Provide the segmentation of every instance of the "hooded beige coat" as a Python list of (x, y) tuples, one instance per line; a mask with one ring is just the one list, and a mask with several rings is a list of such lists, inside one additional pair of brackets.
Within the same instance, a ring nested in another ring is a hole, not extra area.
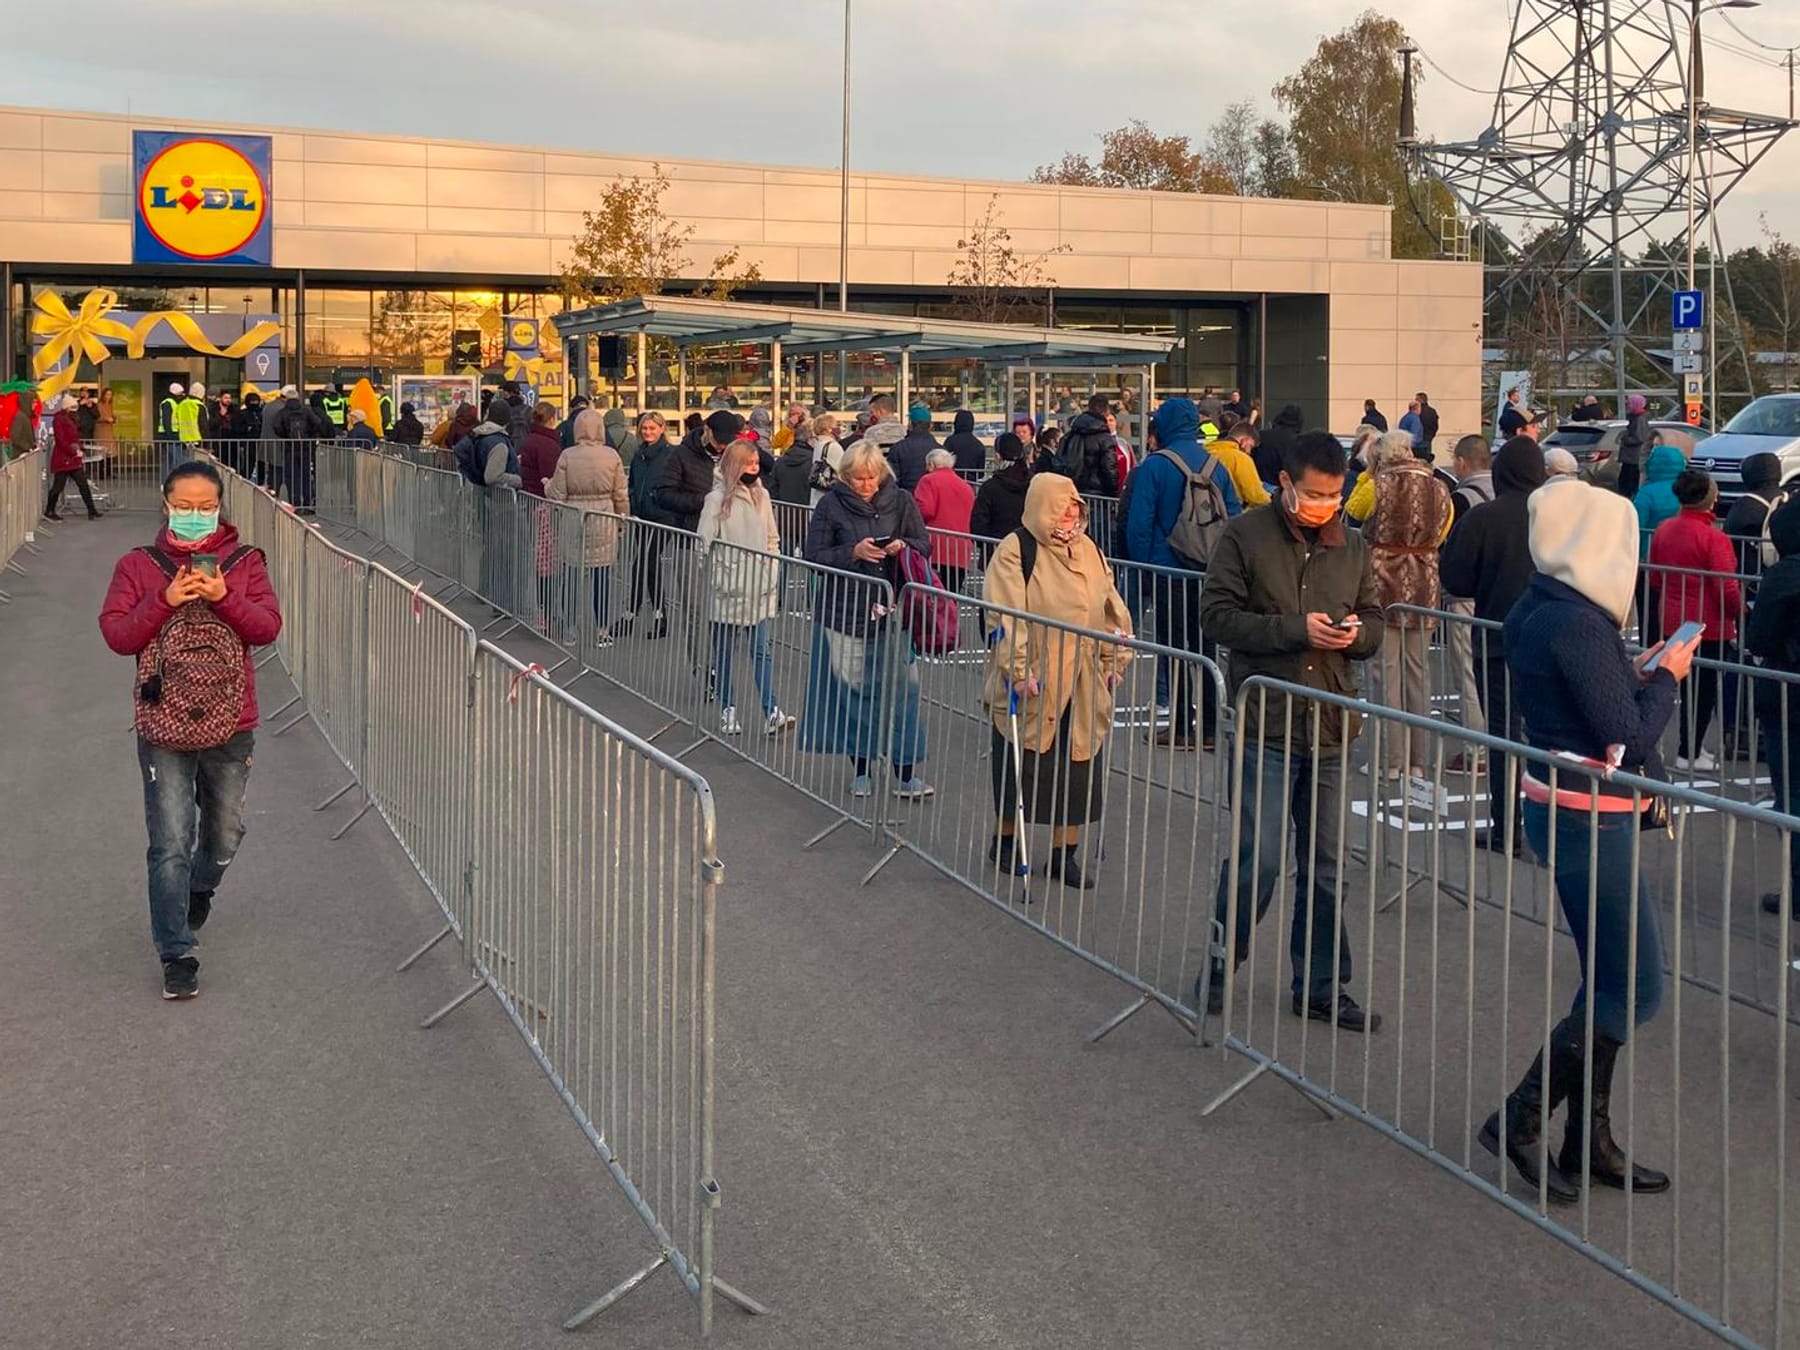
[[(1020, 700), (1020, 748), (1041, 754), (1053, 749), (1064, 710), (1070, 709), (1069, 758), (1078, 762), (1094, 759), (1112, 729), (1114, 698), (1104, 679), (1108, 673), (1123, 674), (1133, 657), (1130, 648), (999, 614), (995, 619), (1001, 635), (990, 656), (983, 695), (997, 729), (1010, 739), (1009, 685), (1034, 677), (1043, 686), (1039, 697)], [(1010, 534), (998, 545), (985, 575), (984, 592), (987, 601), (1070, 626), (1128, 637), (1133, 633), (1129, 611), (1115, 587), (1111, 569), (1086, 531), (1086, 507), (1070, 541), (1058, 543), (1052, 533), (1071, 502), (1081, 502), (1073, 480), (1058, 474), (1043, 474), (1032, 479), (1026, 498), (1022, 524), (1039, 543), (1030, 584), (1024, 580), (1018, 535)]]
[(544, 486), (547, 499), (580, 507), (584, 513), (583, 566), (602, 567), (613, 565), (617, 555), (618, 521), (612, 518), (630, 516), (627, 474), (619, 453), (602, 441), (579, 440), (559, 457), (554, 473)]

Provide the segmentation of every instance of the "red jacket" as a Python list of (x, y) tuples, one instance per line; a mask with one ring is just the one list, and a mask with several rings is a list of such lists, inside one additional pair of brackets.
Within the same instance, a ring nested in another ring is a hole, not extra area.
[[(927, 473), (912, 491), (925, 525), (931, 531), (949, 531), (962, 536), (969, 536), (975, 496), (974, 488), (957, 474), (954, 468), (940, 468)], [(931, 563), (938, 567), (969, 567), (973, 555), (973, 540), (932, 533)]]
[[(117, 562), (98, 620), (106, 644), (117, 654), (135, 657), (151, 643), (175, 611), (164, 598), (168, 582), (156, 563), (135, 548)], [(246, 644), (244, 706), (237, 730), (250, 730), (259, 724), (253, 657), (254, 648), (274, 642), (282, 627), (280, 611), (260, 552), (243, 558), (226, 577), (227, 593), (213, 608)], [(188, 552), (212, 552), (223, 562), (238, 546), (238, 533), (229, 523), (197, 545), (182, 545), (162, 529), (155, 540), (155, 546), (177, 562)]]
[(540, 497), (544, 496), (545, 485), (554, 473), (563, 448), (555, 427), (538, 425), (531, 429), (519, 450), (519, 467), (522, 491)]
[[(1683, 623), (1694, 621), (1705, 623), (1704, 641), (1727, 641), (1735, 639), (1743, 602), (1739, 584), (1733, 577), (1738, 568), (1738, 556), (1709, 509), (1684, 507), (1675, 517), (1660, 524), (1652, 536), (1648, 561), (1655, 567), (1687, 570), (1653, 573), (1653, 584), (1660, 589), (1663, 630), (1669, 636)], [(1723, 574), (1703, 577), (1697, 573)]]
[(52, 424), (53, 445), (49, 468), (53, 473), (70, 472), (83, 468), (83, 459), (78, 426), (72, 413), (65, 409), (55, 413)]

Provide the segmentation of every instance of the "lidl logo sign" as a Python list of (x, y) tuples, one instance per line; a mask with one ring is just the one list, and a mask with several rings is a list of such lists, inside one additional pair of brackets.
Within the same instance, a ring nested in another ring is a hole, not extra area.
[(139, 263), (269, 266), (272, 259), (272, 227), (268, 189), (273, 145), (268, 137), (137, 131), (133, 132), (136, 191), (133, 261)]

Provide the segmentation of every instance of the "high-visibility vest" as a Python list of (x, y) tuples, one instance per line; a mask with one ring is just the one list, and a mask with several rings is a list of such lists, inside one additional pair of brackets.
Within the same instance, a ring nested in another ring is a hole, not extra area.
[(174, 438), (176, 434), (176, 408), (179, 400), (172, 396), (167, 396), (158, 403), (155, 432), (158, 437)]
[(200, 426), (202, 404), (199, 399), (189, 395), (176, 402), (173, 412), (173, 424), (179, 440), (186, 444), (195, 444), (202, 440)]
[(378, 411), (384, 435), (392, 430), (394, 422), (393, 402), (387, 394), (381, 394), (378, 400)]
[(343, 430), (347, 422), (348, 400), (345, 395), (332, 391), (326, 391), (321, 400), (323, 410), (328, 419), (337, 430)]

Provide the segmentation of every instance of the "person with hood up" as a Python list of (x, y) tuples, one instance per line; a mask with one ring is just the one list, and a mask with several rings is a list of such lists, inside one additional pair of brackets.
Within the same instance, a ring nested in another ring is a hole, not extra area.
[(1616, 491), (1629, 500), (1636, 500), (1643, 467), (1650, 456), (1655, 434), (1648, 424), (1646, 397), (1639, 392), (1626, 395), (1626, 424), (1621, 432), (1617, 449), (1619, 472)]
[[(1617, 1056), (1634, 1027), (1648, 1022), (1660, 1004), (1664, 979), (1659, 906), (1637, 864), (1637, 842), (1645, 797), (1573, 768), (1533, 763), (1524, 764), (1519, 782), (1526, 837), (1539, 858), (1550, 859), (1554, 828), (1554, 886), (1576, 950), (1581, 981), (1568, 1014), (1549, 1034), (1549, 1064), (1540, 1051), (1503, 1105), (1483, 1125), (1477, 1140), (1489, 1153), (1509, 1159), (1535, 1193), (1541, 1184), (1552, 1201), (1571, 1203), (1589, 1181), (1642, 1193), (1665, 1191), (1670, 1178), (1625, 1156), (1610, 1128), (1611, 1087)], [(1536, 572), (1504, 624), (1504, 644), (1516, 699), (1532, 711), (1524, 730), (1532, 748), (1553, 754), (1579, 756), (1654, 780), (1664, 777), (1657, 749), (1693, 660), (1694, 644), (1660, 645), (1632, 659), (1622, 636), (1636, 586), (1635, 515), (1623, 498), (1583, 483), (1563, 481), (1533, 493), (1528, 501), (1529, 547)], [(1561, 1149), (1539, 1173), (1539, 1151), (1550, 1114), (1566, 1103), (1569, 1112)]]
[[(1271, 487), (1276, 484), (1286, 455), (1303, 428), (1304, 420), (1301, 408), (1296, 403), (1283, 406), (1263, 433), (1254, 455), (1256, 466), (1264, 484)], [(1385, 418), (1376, 430), (1386, 431)]]
[[(658, 503), (658, 491), (675, 448), (666, 435), (666, 425), (660, 413), (644, 412), (636, 425), (641, 448), (628, 467), (629, 514), (648, 525), (667, 526), (675, 524), (670, 514)], [(664, 529), (634, 528), (631, 534), (636, 543), (632, 558), (630, 609), (613, 624), (612, 636), (622, 636), (648, 602), (653, 619), (647, 640), (660, 640), (668, 634), (664, 610), (662, 554), (668, 534)]]
[(719, 460), (725, 448), (738, 439), (743, 427), (742, 418), (727, 409), (717, 409), (708, 415), (700, 427), (683, 438), (668, 460), (657, 490), (656, 502), (672, 525), (691, 533), (696, 529), (706, 497), (711, 490)]
[[(853, 765), (852, 798), (873, 796), (872, 763), (887, 746), (898, 798), (912, 800), (931, 797), (935, 791), (919, 773), (926, 751), (920, 711), (920, 688), (916, 662), (906, 630), (887, 613), (881, 587), (842, 583), (830, 578), (818, 588), (800, 747), (804, 752), (847, 756)], [(839, 478), (812, 513), (803, 552), (806, 561), (877, 581), (892, 581), (892, 558), (907, 546), (929, 555), (930, 541), (914, 498), (898, 487), (883, 449), (865, 440), (845, 450)], [(901, 644), (897, 673), (889, 669), (889, 643)]]
[(778, 613), (781, 581), (780, 539), (768, 491), (761, 485), (757, 446), (745, 438), (728, 445), (721, 459), (719, 475), (704, 504), (698, 528), (699, 550), (708, 561), (707, 611), (710, 619), (715, 680), (713, 698), (721, 704), (720, 733), (728, 737), (742, 734), (734, 672), (734, 653), (740, 645), (747, 646), (766, 733), (772, 736), (791, 731), (797, 719), (781, 710), (776, 700), (769, 646), (769, 622)]
[[(1769, 519), (1768, 534), (1779, 558), (1763, 571), (1745, 629), (1744, 647), (1769, 670), (1800, 677), (1800, 499), (1778, 507)], [(1800, 817), (1800, 695), (1800, 687), (1767, 679), (1756, 680), (1755, 705), (1762, 736), (1764, 760), (1770, 767), (1774, 810)], [(1790, 913), (1800, 920), (1800, 830), (1788, 838)], [(1779, 890), (1762, 895), (1760, 905), (1766, 913), (1779, 914), (1783, 900)]]
[(616, 407), (604, 411), (605, 440), (619, 455), (622, 462), (628, 466), (638, 449), (637, 439), (631, 429), (624, 410)]
[[(1033, 477), (1030, 451), (1016, 435), (1006, 431), (996, 438), (994, 451), (1002, 466), (980, 485), (971, 510), (969, 531), (979, 539), (1001, 539), (1021, 526), (1027, 492)], [(991, 546), (984, 543), (982, 547), (984, 558)]]
[[(606, 441), (606, 426), (600, 414), (586, 408), (576, 416), (576, 443), (564, 451), (552, 414), (535, 421), (526, 453), (534, 458), (534, 470), (550, 466), (541, 494), (551, 501), (569, 504), (582, 512), (581, 566), (589, 571), (591, 582), (591, 607), (599, 646), (609, 646), (614, 639), (606, 617), (609, 611), (611, 571), (617, 559), (619, 518), (628, 514), (631, 506), (626, 469), (616, 451)], [(578, 586), (565, 582), (560, 590), (567, 598), (578, 594)], [(566, 622), (574, 618), (572, 611), (559, 616)], [(546, 406), (538, 405), (534, 419)]]
[(1768, 524), (1785, 499), (1782, 487), (1783, 462), (1778, 454), (1759, 452), (1743, 458), (1740, 469), (1743, 492), (1725, 517), (1723, 530), (1733, 541), (1739, 556), (1738, 571), (1753, 577), (1777, 561), (1777, 552), (1767, 530)]
[(149, 847), (147, 857), (151, 936), (162, 965), (162, 998), (182, 1001), (198, 994), (195, 932), (206, 923), (228, 866), (234, 861), (245, 834), (244, 803), (258, 718), (255, 649), (276, 641), (282, 626), (281, 612), (260, 551), (240, 548), (237, 530), (222, 517), (223, 478), (211, 463), (195, 461), (180, 465), (163, 481), (163, 518), (151, 546), (131, 549), (117, 562), (98, 618), (106, 646), (118, 655), (139, 658), (172, 625), (201, 613), (223, 622), (242, 646), (242, 697), (234, 720), (225, 724), (217, 743), (183, 750), (150, 740), (159, 731), (155, 703), (139, 704), (137, 755), (142, 780)]
[(78, 424), (74, 415), (72, 398), (64, 393), (55, 400), (52, 429), (53, 439), (49, 467), (53, 477), (43, 514), (46, 520), (58, 521), (62, 519), (57, 510), (65, 484), (73, 480), (80, 494), (90, 520), (99, 518), (86, 471)]
[(930, 560), (945, 590), (961, 594), (973, 555), (974, 541), (969, 537), (976, 490), (955, 471), (953, 454), (940, 446), (927, 456), (928, 471), (914, 491), (914, 496), (932, 541)]
[(1106, 394), (1095, 394), (1089, 400), (1086, 409), (1076, 416), (1070, 426), (1061, 448), (1064, 462), (1072, 469), (1077, 490), (1085, 494), (1116, 498), (1121, 487), (1117, 471), (1117, 435), (1106, 423), (1111, 410)]
[(1647, 560), (1649, 543), (1656, 528), (1679, 513), (1681, 505), (1674, 492), (1675, 479), (1687, 468), (1686, 458), (1680, 448), (1672, 444), (1659, 443), (1652, 448), (1644, 471), (1644, 479), (1633, 498), (1640, 524), (1640, 560)]
[[(1719, 526), (1713, 507), (1718, 495), (1716, 485), (1707, 471), (1688, 467), (1677, 476), (1672, 489), (1681, 507), (1678, 515), (1655, 528), (1647, 559), (1653, 567), (1662, 568), (1660, 631), (1673, 635), (1684, 623), (1697, 622), (1703, 626), (1697, 653), (1701, 658), (1729, 662), (1744, 598), (1735, 574), (1738, 554)], [(1725, 676), (1718, 671), (1703, 671), (1682, 684), (1677, 733), (1676, 769), (1709, 775), (1718, 769), (1718, 761), (1704, 746)], [(1735, 691), (1727, 706), (1727, 731), (1733, 722)]]
[(890, 447), (887, 452), (900, 488), (909, 492), (914, 490), (927, 473), (927, 457), (940, 446), (930, 429), (931, 413), (929, 408), (922, 404), (914, 404), (909, 411), (907, 434)]
[[(1529, 545), (1528, 500), (1546, 481), (1544, 452), (1530, 437), (1519, 436), (1507, 441), (1493, 459), (1493, 500), (1472, 506), (1455, 526), (1440, 555), (1440, 580), (1448, 594), (1472, 597), (1474, 618), (1487, 623), (1503, 623), (1535, 572)], [(1523, 734), (1522, 708), (1514, 695), (1499, 634), (1490, 627), (1477, 627), (1469, 634), (1482, 711), (1488, 734), (1518, 743)], [(1522, 823), (1517, 812), (1510, 756), (1493, 752), (1487, 756), (1488, 803), (1494, 819), (1474, 836), (1474, 846), (1522, 855)]]
[(974, 414), (966, 409), (957, 409), (954, 415), (952, 434), (945, 440), (943, 448), (951, 452), (954, 458), (954, 467), (959, 473), (969, 476), (985, 473), (987, 465), (987, 449), (974, 433)]
[(490, 418), (478, 422), (453, 445), (453, 454), (467, 481), (488, 489), (503, 487), (519, 488), (522, 482), (517, 451), (508, 433), (509, 406), (497, 395), (490, 406)]
[[(1040, 627), (1011, 614), (989, 612), (994, 629), (982, 696), (992, 721), (989, 761), (997, 827), (987, 855), (1004, 877), (1017, 874), (1018, 823), (1051, 826), (1051, 849), (1044, 872), (1067, 889), (1091, 890), (1096, 882), (1078, 860), (1081, 827), (1101, 820), (1106, 773), (1104, 747), (1114, 725), (1114, 694), (1134, 656), (1129, 648)], [(1002, 539), (986, 571), (983, 596), (991, 604), (1079, 628), (1130, 638), (1131, 620), (1108, 563), (1086, 531), (1087, 508), (1074, 482), (1057, 474), (1035, 477), (1027, 492), (1023, 525)], [(955, 480), (953, 470), (934, 473)]]
[(589, 397), (577, 393), (570, 402), (568, 415), (560, 425), (558, 429), (559, 438), (564, 449), (571, 447), (574, 443), (575, 435), (575, 424), (579, 414), (590, 406)]
[(256, 482), (278, 495), (287, 480), (289, 448), (285, 443), (285, 423), (290, 405), (299, 403), (298, 389), (291, 384), (282, 387), (264, 408), (255, 469)]
[[(1127, 559), (1186, 574), (1155, 573), (1152, 585), (1156, 641), (1172, 648), (1211, 656), (1217, 649), (1210, 639), (1203, 640), (1199, 618), (1202, 573), (1193, 562), (1176, 555), (1168, 542), (1190, 493), (1189, 476), (1201, 474), (1210, 456), (1198, 439), (1200, 420), (1197, 405), (1184, 397), (1166, 399), (1151, 418), (1159, 449), (1134, 471), (1123, 527)], [(1172, 668), (1171, 721), (1153, 738), (1156, 745), (1185, 751), (1196, 748), (1194, 666), (1183, 661)], [(1200, 748), (1212, 749), (1216, 742), (1217, 694), (1210, 680), (1200, 691)], [(1226, 465), (1213, 456), (1211, 472), (1228, 516), (1237, 517), (1242, 507)]]
[(399, 416), (393, 428), (391, 438), (397, 444), (413, 447), (418, 447), (423, 444), (425, 436), (423, 424), (417, 416), (415, 405), (410, 402), (401, 402)]

